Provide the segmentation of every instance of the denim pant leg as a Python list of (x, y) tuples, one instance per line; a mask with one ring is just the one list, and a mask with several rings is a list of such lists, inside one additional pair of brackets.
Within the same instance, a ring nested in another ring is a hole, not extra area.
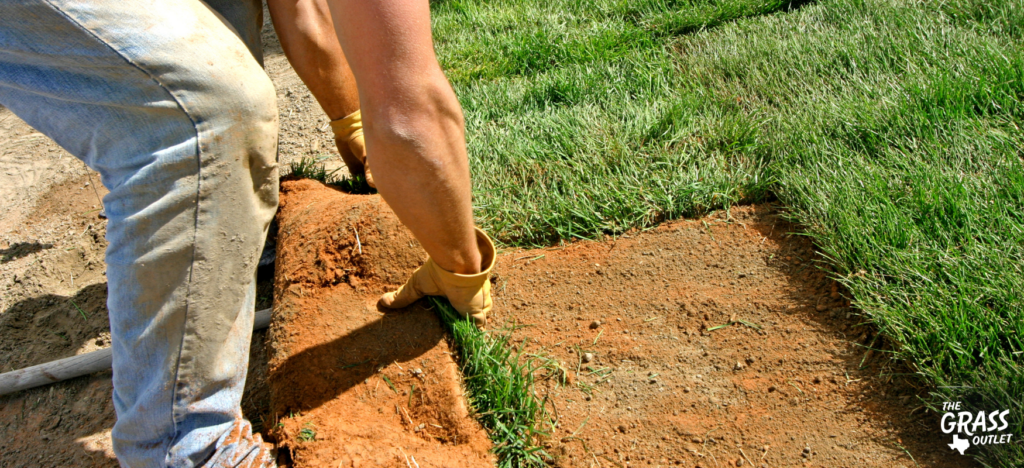
[(254, 278), (259, 252), (277, 204), (277, 114), (274, 88), (252, 53), (224, 19), (199, 0), (4, 0), (0, 10), (0, 103), (99, 172), (110, 193), (103, 199), (108, 220), (107, 270), (114, 367), (114, 401), (118, 416), (113, 432), (113, 445), (122, 465), (131, 467), (268, 466), (273, 462), (240, 414), (239, 403), (244, 384), (253, 316)]

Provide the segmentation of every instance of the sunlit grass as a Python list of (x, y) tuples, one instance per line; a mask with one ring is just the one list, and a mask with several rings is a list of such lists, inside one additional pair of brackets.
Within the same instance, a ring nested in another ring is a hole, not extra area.
[[(438, 53), (465, 110), (478, 222), (503, 243), (542, 246), (561, 239), (598, 237), (734, 204), (778, 197), (816, 240), (859, 306), (897, 347), (897, 356), (906, 360), (934, 390), (933, 402), (961, 401), (974, 410), (1011, 409), (1011, 433), (1024, 433), (1024, 270), (1024, 33), (1024, 3), (1020, 0), (834, 0), (806, 3), (657, 1), (444, 1), (432, 4)], [(992, 466), (1024, 466), (1024, 449), (1019, 443), (973, 447), (969, 453)]]

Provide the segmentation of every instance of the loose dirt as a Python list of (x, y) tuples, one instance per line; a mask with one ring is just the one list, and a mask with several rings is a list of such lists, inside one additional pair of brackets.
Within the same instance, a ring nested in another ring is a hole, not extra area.
[[(106, 307), (106, 282), (103, 255), (106, 244), (104, 236), (106, 222), (98, 216), (100, 204), (89, 175), (73, 173), (40, 176), (42, 180), (64, 180), (41, 192), (36, 188), (13, 195), (22, 204), (33, 203), (21, 212), (30, 214), (0, 236), (0, 286), (0, 373), (110, 346), (110, 335)], [(117, 466), (110, 445), (109, 429), (115, 420), (110, 393), (110, 373), (106, 372), (51, 386), (0, 397), (0, 467), (55, 466)], [(100, 187), (96, 189), (101, 196), (107, 192)]]

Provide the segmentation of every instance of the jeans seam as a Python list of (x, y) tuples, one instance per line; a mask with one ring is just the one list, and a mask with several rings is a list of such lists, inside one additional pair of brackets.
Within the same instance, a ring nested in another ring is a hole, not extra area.
[(196, 186), (192, 240), (192, 259), (189, 265), (188, 283), (186, 287), (184, 322), (182, 329), (182, 335), (175, 364), (174, 377), (174, 390), (171, 403), (171, 420), (175, 438), (178, 433), (177, 425), (176, 400), (180, 391), (180, 381), (179, 377), (181, 358), (185, 337), (188, 331), (187, 326), (189, 314), (192, 280), (197, 249), (196, 242), (199, 220), (199, 208), (202, 179), (202, 149), (200, 132), (198, 122), (189, 112), (185, 106), (171, 90), (154, 75), (137, 63), (132, 60), (94, 32), (84, 26), (76, 19), (49, 0), (42, 0), (56, 12), (118, 56), (128, 64), (141, 72), (151, 80), (171, 98), (190, 121), (196, 134)]

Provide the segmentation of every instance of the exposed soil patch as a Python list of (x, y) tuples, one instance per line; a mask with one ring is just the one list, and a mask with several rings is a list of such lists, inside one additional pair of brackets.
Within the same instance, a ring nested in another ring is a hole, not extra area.
[[(915, 461), (925, 466), (970, 466), (966, 459), (951, 455), (934, 417), (916, 409), (919, 392), (894, 376), (887, 360), (864, 352), (875, 341), (872, 329), (862, 325), (837, 284), (818, 268), (811, 243), (778, 217), (772, 206), (736, 208), (701, 220), (672, 222), (650, 231), (601, 242), (579, 242), (551, 249), (505, 251), (499, 258), (494, 288), (495, 309), (490, 326), (519, 325), (512, 337), (518, 347), (555, 358), (561, 368), (538, 386), (557, 422), (554, 434), (545, 443), (557, 466), (915, 466)], [(451, 429), (460, 425), (442, 416), (457, 404), (458, 384), (436, 317), (421, 308), (383, 315), (374, 304), (380, 293), (399, 284), (423, 258), (419, 248), (376, 197), (346, 195), (310, 181), (286, 182), (279, 248), (271, 378), (275, 414), (281, 419), (278, 434), (297, 466), (343, 466), (362, 461), (405, 467), (405, 454), (458, 442)], [(302, 429), (313, 429), (317, 440), (303, 441)], [(421, 465), (430, 457), (415, 455)]]
[(547, 445), (559, 466), (895, 466), (972, 466), (966, 458), (951, 454), (936, 419), (918, 410), (917, 391), (893, 376), (884, 359), (873, 358), (864, 347), (874, 343), (871, 328), (860, 324), (836, 283), (817, 267), (811, 242), (778, 217), (771, 206), (733, 208), (701, 220), (671, 222), (650, 231), (603, 242), (579, 242), (563, 248), (512, 253), (502, 256), (496, 293), (496, 318), (530, 326), (518, 329), (513, 336), (529, 350), (542, 351), (557, 359), (569, 375), (565, 386), (550, 378), (541, 392), (550, 396), (558, 427)]
[(41, 197), (32, 211), (38, 216), (0, 240), (0, 277), (9, 287), (0, 302), (0, 337), (0, 373), (75, 354), (94, 350), (109, 345), (109, 323), (106, 313), (106, 283), (103, 257), (106, 246), (104, 235), (106, 222), (98, 216), (100, 206), (86, 174), (63, 182)]
[(460, 376), (436, 315), (419, 306), (400, 313), (380, 314), (375, 303), (380, 294), (401, 284), (424, 259), (421, 247), (378, 196), (349, 195), (308, 180), (282, 182), (275, 288), (275, 311), (269, 335), (270, 353), (269, 377), (272, 413), (277, 420), (272, 432), (283, 452), (278, 460), (296, 467), (379, 466), (407, 467), (414, 461), (420, 467), (491, 466), (490, 444), (482, 428), (469, 415), (462, 392)]
[[(106, 245), (104, 237), (106, 221), (99, 217), (100, 199), (107, 191), (93, 185), (98, 179), (95, 174), (65, 174), (67, 178), (39, 194), (39, 187), (33, 187), (34, 197), (23, 212), (29, 214), (17, 225), (0, 233), (0, 352), (0, 373), (91, 351), (109, 346), (110, 336), (106, 305), (107, 291), (103, 255)], [(110, 443), (110, 430), (114, 421), (110, 372), (102, 373), (11, 395), (0, 397), (0, 467), (50, 466), (117, 467)], [(38, 176), (44, 180), (59, 178), (54, 174)]]

